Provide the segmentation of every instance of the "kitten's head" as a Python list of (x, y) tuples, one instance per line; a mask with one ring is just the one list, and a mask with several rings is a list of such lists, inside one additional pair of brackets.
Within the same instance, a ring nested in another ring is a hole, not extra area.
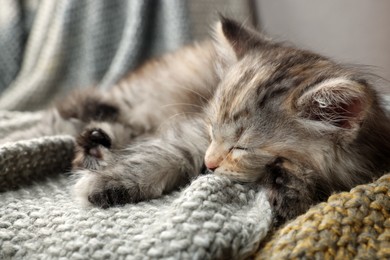
[[(211, 143), (206, 153), (205, 164), (217, 174), (223, 174), (235, 180), (246, 182), (264, 181), (276, 184), (294, 178), (306, 185), (319, 179), (328, 185), (337, 185), (344, 188), (355, 181), (353, 176), (346, 178), (345, 168), (362, 167), (354, 165), (356, 154), (355, 144), (366, 125), (374, 106), (377, 106), (375, 94), (358, 73), (337, 64), (322, 56), (269, 41), (256, 32), (228, 19), (222, 18), (216, 29), (216, 49), (219, 57), (217, 68), (221, 81), (208, 110), (210, 120), (209, 129)], [(358, 173), (355, 178), (361, 178)]]

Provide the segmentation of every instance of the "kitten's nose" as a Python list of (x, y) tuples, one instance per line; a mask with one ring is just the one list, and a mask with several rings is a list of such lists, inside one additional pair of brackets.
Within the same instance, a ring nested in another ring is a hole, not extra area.
[(211, 171), (213, 171), (219, 167), (218, 163), (213, 162), (211, 161), (207, 161), (206, 159), (205, 164), (205, 166)]

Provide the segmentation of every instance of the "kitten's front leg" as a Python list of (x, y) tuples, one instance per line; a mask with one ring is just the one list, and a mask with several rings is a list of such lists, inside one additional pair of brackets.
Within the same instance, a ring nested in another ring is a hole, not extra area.
[[(93, 153), (99, 156), (102, 151), (102, 157), (95, 160), (103, 160), (105, 165), (97, 169), (80, 169), (76, 171), (81, 177), (75, 186), (75, 194), (82, 202), (99, 206), (104, 208), (109, 206), (134, 202), (156, 198), (186, 183), (192, 178), (198, 175), (202, 166), (204, 153), (208, 144), (207, 136), (203, 127), (203, 120), (190, 120), (176, 125), (168, 130), (163, 136), (150, 138), (119, 151), (111, 151), (104, 146), (101, 138), (102, 144), (98, 144)], [(89, 132), (90, 138), (96, 140), (96, 129)], [(106, 133), (100, 129), (103, 138)]]
[[(321, 201), (321, 196), (324, 196), (324, 187), (322, 187), (322, 193), (319, 192), (318, 186), (319, 179), (315, 177), (317, 174), (311, 170), (307, 169), (301, 165), (295, 164), (284, 158), (278, 158), (273, 163), (268, 164), (269, 175), (264, 180), (265, 187), (267, 191), (270, 202), (273, 209), (274, 219), (274, 226), (279, 226), (305, 212), (313, 205)], [(326, 186), (324, 182), (322, 186)]]

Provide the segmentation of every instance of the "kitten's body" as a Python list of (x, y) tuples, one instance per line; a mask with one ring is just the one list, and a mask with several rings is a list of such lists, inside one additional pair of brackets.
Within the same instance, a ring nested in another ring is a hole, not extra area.
[(158, 197), (186, 183), (201, 172), (203, 162), (217, 174), (225, 175), (237, 181), (256, 183), (268, 189), (271, 202), (274, 207), (276, 225), (305, 211), (311, 205), (326, 198), (331, 192), (349, 189), (355, 185), (370, 181), (389, 169), (390, 135), (390, 122), (380, 106), (375, 92), (362, 74), (341, 66), (321, 56), (268, 41), (249, 29), (244, 28), (230, 20), (224, 19), (217, 30), (217, 43), (207, 42), (184, 49), (147, 64), (122, 81), (108, 93), (88, 92), (75, 94), (57, 105), (62, 124), (77, 121), (77, 132), (81, 127), (86, 129), (78, 138), (78, 151), (74, 162), (76, 174), (81, 174), (75, 188), (77, 196), (85, 202), (104, 207)]

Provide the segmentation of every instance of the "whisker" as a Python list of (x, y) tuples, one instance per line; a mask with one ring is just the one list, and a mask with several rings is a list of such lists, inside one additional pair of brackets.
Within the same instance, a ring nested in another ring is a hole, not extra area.
[[(192, 92), (200, 97), (201, 97), (206, 103), (210, 100), (198, 92), (192, 89), (181, 86), (178, 85), (177, 87), (187, 90), (191, 92)], [(208, 90), (210, 93), (212, 97), (212, 92), (211, 94), (210, 90)]]
[(169, 104), (165, 105), (159, 107), (162, 108), (164, 108), (174, 106), (178, 106), (182, 105), (185, 106), (190, 106), (197, 107), (203, 109), (204, 109), (204, 106), (197, 105), (188, 103), (171, 103), (173, 104)]
[(165, 124), (168, 124), (170, 120), (171, 120), (178, 116), (190, 114), (201, 115), (203, 115), (203, 113), (197, 112), (180, 112), (182, 113), (177, 113), (164, 120), (159, 126), (156, 130), (156, 132), (159, 132), (164, 125), (165, 127)]

